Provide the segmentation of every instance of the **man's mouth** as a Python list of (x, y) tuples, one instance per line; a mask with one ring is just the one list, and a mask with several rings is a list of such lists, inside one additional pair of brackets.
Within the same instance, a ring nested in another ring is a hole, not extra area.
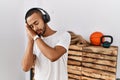
[(41, 35), (43, 31), (41, 30), (43, 29), (40, 29), (35, 32), (39, 35)]

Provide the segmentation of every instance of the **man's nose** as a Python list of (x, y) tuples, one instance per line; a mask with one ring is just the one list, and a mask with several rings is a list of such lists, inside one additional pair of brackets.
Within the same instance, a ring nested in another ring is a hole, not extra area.
[(35, 24), (34, 26), (34, 31), (36, 31), (37, 30), (37, 26)]

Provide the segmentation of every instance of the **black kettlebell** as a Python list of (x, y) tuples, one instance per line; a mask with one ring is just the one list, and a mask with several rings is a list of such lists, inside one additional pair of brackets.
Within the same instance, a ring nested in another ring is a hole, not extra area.
[[(101, 45), (105, 48), (109, 48), (113, 41), (113, 37), (109, 35), (103, 35), (101, 38)], [(105, 41), (104, 42), (105, 38), (110, 38), (111, 41)]]

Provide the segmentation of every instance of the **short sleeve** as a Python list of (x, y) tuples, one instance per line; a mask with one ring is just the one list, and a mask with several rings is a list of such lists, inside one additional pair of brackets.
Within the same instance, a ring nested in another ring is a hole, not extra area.
[(65, 32), (61, 34), (59, 41), (56, 45), (62, 46), (63, 47), (67, 50), (68, 50), (70, 43), (71, 39), (71, 35), (67, 32)]

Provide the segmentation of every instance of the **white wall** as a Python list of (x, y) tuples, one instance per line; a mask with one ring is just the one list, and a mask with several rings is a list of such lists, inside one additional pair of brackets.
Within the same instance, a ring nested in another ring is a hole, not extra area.
[(21, 65), (21, 61), (25, 47), (24, 49), (25, 43), (23, 20), (24, 19), (23, 16), (24, 16), (23, 13), (24, 10), (23, 5), (23, 0), (0, 0), (0, 56), (1, 54), (0, 59), (0, 80), (25, 80), (25, 75), (23, 71), (22, 70)]
[[(78, 34), (82, 35), (85, 39), (89, 41), (89, 37), (92, 32), (96, 31), (100, 31), (107, 35), (112, 35), (114, 39), (112, 46), (113, 45), (120, 47), (119, 45), (120, 43), (120, 26), (120, 0), (26, 0), (26, 3), (25, 8), (29, 8), (34, 6), (33, 5), (32, 6), (33, 2), (35, 7), (36, 6), (38, 6), (44, 8), (46, 10), (47, 10), (51, 17), (51, 22), (49, 23), (52, 27), (53, 29), (70, 30), (76, 32)], [(117, 77), (119, 77), (120, 78), (120, 59), (120, 55), (118, 56), (117, 73)], [(119, 55), (120, 53), (120, 52), (118, 53)]]

